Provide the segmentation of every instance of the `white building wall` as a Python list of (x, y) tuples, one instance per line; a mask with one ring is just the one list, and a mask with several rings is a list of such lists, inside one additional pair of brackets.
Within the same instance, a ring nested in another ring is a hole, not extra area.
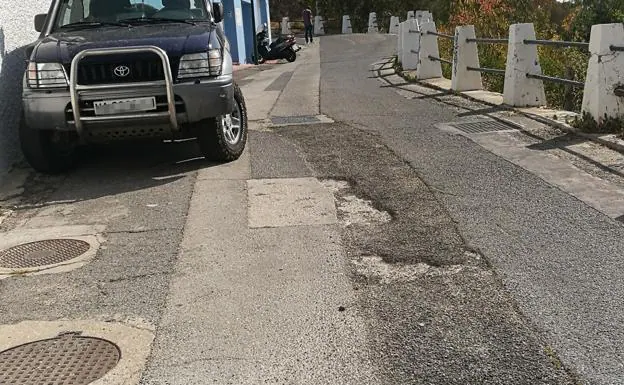
[(39, 13), (46, 13), (51, 3), (49, 0), (0, 0), (0, 134), (0, 182), (11, 166), (21, 158), (17, 136), (19, 119), (21, 112), (21, 96), (22, 78), (25, 67), (25, 46), (35, 41), (39, 34), (34, 31), (34, 16)]

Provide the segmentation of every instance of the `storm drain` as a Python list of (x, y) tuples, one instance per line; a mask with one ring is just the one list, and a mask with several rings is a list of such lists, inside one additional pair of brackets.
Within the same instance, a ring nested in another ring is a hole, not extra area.
[(271, 120), (272, 124), (277, 125), (283, 125), (304, 124), (313, 124), (322, 122), (318, 117), (314, 116), (290, 116), (286, 117), (272, 117)]
[(81, 240), (69, 239), (54, 239), (50, 240), (44, 240), (15, 246), (5, 250), (0, 251), (0, 268), (17, 269), (31, 268), (35, 267), (53, 265), (77, 258), (87, 252), (90, 248), (90, 244)]
[(117, 345), (104, 339), (80, 336), (75, 333), (67, 333), (51, 339), (35, 341), (0, 352), (0, 385), (71, 385), (85, 385), (99, 379), (116, 366), (120, 359), (121, 353)]
[(516, 130), (519, 128), (508, 124), (494, 120), (483, 120), (485, 121), (462, 122), (452, 123), (448, 123), (448, 125), (463, 132), (471, 134), (478, 133), (486, 133), (502, 131), (507, 131)]

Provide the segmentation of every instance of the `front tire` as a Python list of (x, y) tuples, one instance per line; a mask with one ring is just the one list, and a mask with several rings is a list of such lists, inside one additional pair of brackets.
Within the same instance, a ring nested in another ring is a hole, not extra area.
[(246, 146), (248, 131), (247, 111), (243, 95), (238, 85), (234, 84), (234, 109), (232, 113), (215, 118), (207, 128), (202, 130), (198, 133), (198, 141), (203, 156), (210, 160), (227, 162), (236, 160), (241, 156)]
[(50, 174), (58, 174), (71, 169), (74, 164), (74, 148), (69, 144), (62, 141), (59, 134), (53, 131), (43, 130), (32, 130), (27, 127), (23, 118), (22, 119), (19, 130), (19, 137), (22, 151), (25, 158), (32, 168), (41, 173)]
[(287, 61), (292, 63), (293, 62), (296, 60), (297, 56), (296, 52), (291, 48), (287, 51), (286, 58)]

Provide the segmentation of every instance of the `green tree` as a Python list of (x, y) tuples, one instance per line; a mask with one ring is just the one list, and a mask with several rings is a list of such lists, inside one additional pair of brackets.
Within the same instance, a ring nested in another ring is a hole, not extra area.
[(580, 40), (589, 41), (592, 26), (596, 24), (603, 24), (624, 22), (624, 0), (579, 0), (574, 3), (578, 5), (578, 11), (571, 25), (572, 33), (575, 38)]

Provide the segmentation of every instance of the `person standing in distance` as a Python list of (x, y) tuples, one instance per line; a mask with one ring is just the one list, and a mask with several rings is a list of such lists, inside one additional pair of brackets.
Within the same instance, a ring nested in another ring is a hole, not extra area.
[(313, 16), (311, 9), (305, 5), (303, 6), (306, 7), (303, 11), (303, 19), (305, 31), (305, 34), (306, 44), (311, 43), (313, 43), (313, 33), (314, 29), (313, 22), (312, 20)]

